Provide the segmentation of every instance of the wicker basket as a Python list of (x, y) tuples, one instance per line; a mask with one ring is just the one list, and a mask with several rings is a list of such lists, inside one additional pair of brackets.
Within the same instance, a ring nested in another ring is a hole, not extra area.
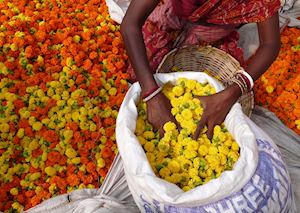
[[(237, 71), (241, 69), (239, 62), (231, 56), (225, 52), (216, 48), (209, 46), (200, 47), (196, 45), (191, 46), (187, 46), (176, 49), (173, 50), (166, 55), (156, 71), (159, 73), (165, 73), (172, 72), (175, 67), (183, 71), (206, 71), (208, 74), (217, 79), (221, 82), (227, 82)], [(242, 106), (243, 112), (250, 117), (254, 104), (253, 92), (250, 92), (240, 97), (239, 102)]]

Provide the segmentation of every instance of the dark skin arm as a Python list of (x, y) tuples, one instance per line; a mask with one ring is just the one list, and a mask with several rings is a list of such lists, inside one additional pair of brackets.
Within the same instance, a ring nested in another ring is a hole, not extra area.
[[(260, 45), (256, 53), (252, 58), (250, 63), (246, 69), (246, 71), (250, 74), (254, 81), (258, 79), (268, 68), (276, 58), (279, 52), (280, 46), (280, 37), (279, 20), (277, 12), (274, 16), (262, 22), (257, 24), (260, 41)], [(198, 138), (200, 133), (204, 126), (208, 127), (207, 134), (208, 138), (212, 139), (214, 126), (223, 122), (231, 108), (241, 95), (241, 92), (239, 88), (235, 83), (221, 92), (211, 96), (203, 97), (199, 97), (204, 107), (204, 112), (194, 136), (195, 139)]]
[[(145, 45), (143, 40), (142, 31), (142, 26), (147, 18), (160, 1), (156, 0), (132, 0), (130, 5), (121, 25), (121, 31), (128, 54), (134, 70), (142, 89), (142, 94), (144, 94), (148, 91), (157, 86), (155, 81), (147, 58)], [(265, 21), (258, 24), (258, 28), (260, 40), (260, 45), (258, 50), (246, 70), (252, 77), (255, 80), (259, 78), (276, 58), (279, 52), (280, 40), (278, 13)], [(237, 85), (234, 84), (220, 93), (206, 97), (198, 97), (202, 102), (204, 109), (204, 113), (193, 138), (198, 138), (199, 135), (204, 126), (208, 127), (207, 134), (209, 138), (212, 138), (214, 126), (223, 122), (231, 108), (241, 95), (241, 91)], [(162, 126), (168, 121), (172, 121), (176, 123), (174, 118), (170, 112), (171, 107), (167, 98), (161, 93), (160, 93), (149, 101), (147, 103), (148, 119), (153, 126), (155, 130), (159, 130), (161, 135), (163, 133)]]
[[(159, 1), (157, 0), (133, 0), (130, 5), (121, 25), (121, 31), (128, 54), (132, 65), (142, 90), (142, 95), (146, 93), (153, 88), (157, 86), (153, 76), (153, 73), (149, 65), (148, 59), (146, 54), (146, 50), (142, 34), (142, 27), (145, 21), (152, 11), (158, 5)], [(160, 93), (147, 102), (147, 113), (149, 122), (153, 125), (154, 129), (159, 131), (160, 135), (164, 134), (163, 133), (163, 126), (166, 122), (170, 121), (177, 122), (174, 118), (171, 113), (171, 106), (169, 100), (161, 93)]]

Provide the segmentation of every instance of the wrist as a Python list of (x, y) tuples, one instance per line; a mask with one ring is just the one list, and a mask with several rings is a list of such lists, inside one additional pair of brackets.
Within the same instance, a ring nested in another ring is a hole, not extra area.
[(239, 99), (242, 94), (242, 92), (239, 86), (235, 83), (232, 84), (225, 89), (224, 91), (228, 100), (229, 99), (236, 101)]
[(148, 80), (139, 81), (141, 88), (141, 95), (142, 97), (148, 94), (149, 92), (150, 94), (152, 90), (155, 90), (155, 88), (158, 88), (158, 85), (155, 80), (153, 76), (148, 78), (146, 79)]

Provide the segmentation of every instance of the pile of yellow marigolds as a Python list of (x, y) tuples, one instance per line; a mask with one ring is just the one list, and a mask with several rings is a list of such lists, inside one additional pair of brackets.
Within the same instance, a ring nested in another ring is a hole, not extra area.
[(99, 187), (104, 179), (117, 151), (115, 143), (115, 122), (120, 105), (127, 90), (125, 67), (126, 56), (118, 26), (111, 21), (104, 0), (0, 0), (0, 157), (0, 211), (19, 212), (23, 209), (27, 209), (40, 203), (45, 199), (77, 189)]
[(255, 88), (255, 98), (256, 104), (266, 107), (277, 115), (282, 121), (286, 125), (300, 135), (300, 62), (300, 29), (294, 28), (286, 28), (281, 35), (281, 49), (279, 55), (276, 60), (266, 72), (261, 77), (256, 83)]
[(155, 174), (169, 182), (176, 184), (185, 191), (189, 190), (206, 183), (212, 179), (219, 177), (224, 170), (232, 170), (234, 163), (239, 159), (239, 147), (231, 135), (223, 125), (215, 125), (213, 139), (210, 141), (205, 133), (206, 128), (197, 140), (192, 139), (198, 123), (203, 113), (203, 109), (197, 96), (210, 95), (215, 93), (215, 89), (207, 83), (200, 83), (196, 81), (183, 78), (179, 78), (175, 86), (168, 84), (165, 85), (163, 91), (170, 101), (172, 106), (171, 113), (175, 116), (176, 120), (181, 127), (179, 131), (174, 123), (168, 121), (164, 126), (164, 136), (160, 139), (158, 133), (154, 133), (152, 127), (147, 120), (146, 109), (146, 104), (141, 102), (138, 106), (138, 118), (135, 132), (140, 143), (144, 149), (148, 160)]

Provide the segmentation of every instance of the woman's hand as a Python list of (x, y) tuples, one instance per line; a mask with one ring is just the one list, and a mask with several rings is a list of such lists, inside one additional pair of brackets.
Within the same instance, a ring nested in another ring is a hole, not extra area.
[(238, 99), (240, 97), (241, 93), (240, 89), (235, 83), (224, 90), (216, 94), (209, 96), (205, 96), (199, 97), (199, 99), (204, 109), (204, 111), (201, 119), (198, 124), (198, 126), (194, 135), (194, 139), (198, 139), (198, 138), (204, 127), (205, 126), (207, 126), (207, 135), (209, 139), (212, 139), (213, 135), (214, 126), (222, 123), (225, 119), (227, 115), (231, 108)]
[(177, 123), (174, 117), (171, 113), (171, 105), (167, 97), (161, 92), (147, 102), (147, 112), (148, 120), (153, 126), (155, 131), (159, 131), (160, 136), (162, 137), (164, 132), (163, 127), (166, 122), (171, 121), (177, 124)]

